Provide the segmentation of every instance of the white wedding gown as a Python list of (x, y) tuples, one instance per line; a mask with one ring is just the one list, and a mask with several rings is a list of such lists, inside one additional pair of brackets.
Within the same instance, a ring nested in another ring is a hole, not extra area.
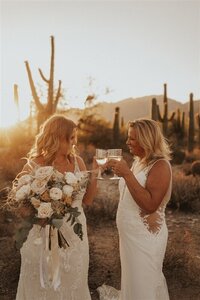
[[(21, 266), (20, 275), (17, 292), (16, 300), (90, 300), (91, 298), (89, 291), (88, 284), (89, 251), (86, 224), (86, 220), (82, 206), (82, 201), (85, 191), (81, 191), (74, 200), (72, 206), (77, 207), (82, 214), (78, 217), (83, 227), (83, 240), (81, 241), (80, 239), (74, 232), (70, 222), (66, 222), (66, 218), (60, 230), (70, 246), (65, 249), (59, 247), (57, 237), (57, 229), (54, 229), (51, 238), (51, 252), (48, 248), (49, 225), (41, 229), (39, 225), (34, 225), (30, 231), (28, 237), (21, 250)], [(75, 172), (80, 172), (77, 162), (75, 164)]]
[[(119, 234), (121, 269), (121, 291), (118, 291), (110, 286), (104, 285), (97, 289), (100, 295), (100, 300), (169, 300), (168, 291), (165, 278), (162, 271), (163, 263), (168, 237), (168, 232), (165, 220), (165, 207), (171, 196), (172, 178), (167, 191), (157, 211), (149, 215), (142, 215), (141, 209), (139, 207), (133, 199), (125, 183), (124, 179), (120, 179), (119, 185), (120, 195), (120, 199), (117, 214), (117, 225)], [(140, 184), (145, 188), (148, 173), (153, 165), (152, 163), (149, 167), (142, 168), (137, 159), (132, 166), (133, 173)], [(171, 171), (170, 164), (165, 160), (168, 163)]]

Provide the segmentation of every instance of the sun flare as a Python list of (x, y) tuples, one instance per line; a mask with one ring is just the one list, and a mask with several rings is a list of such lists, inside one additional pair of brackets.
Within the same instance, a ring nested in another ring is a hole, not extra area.
[(9, 110), (9, 109), (8, 107), (7, 113), (1, 112), (0, 124), (0, 128), (5, 129), (16, 125), (19, 120), (20, 122), (18, 115), (17, 117), (17, 112), (12, 109), (13, 110)]

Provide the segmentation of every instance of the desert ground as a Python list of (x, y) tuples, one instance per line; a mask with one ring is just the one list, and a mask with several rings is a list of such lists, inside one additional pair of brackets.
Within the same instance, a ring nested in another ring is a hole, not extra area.
[[(171, 300), (200, 300), (200, 255), (199, 251), (200, 245), (200, 239), (199, 235), (200, 229), (200, 214), (188, 214), (167, 209), (166, 218), (169, 230), (169, 237), (166, 255), (164, 263), (164, 273), (166, 277)], [(100, 186), (98, 195), (94, 203), (94, 207), (85, 210), (87, 219), (90, 250), (89, 284), (92, 300), (99, 300), (96, 288), (104, 283), (113, 286), (118, 289), (120, 288), (120, 264), (118, 244), (118, 237), (115, 219), (115, 215), (116, 209), (107, 202), (111, 203), (115, 202), (114, 207), (117, 207), (118, 195), (118, 191), (116, 187), (109, 190), (109, 183), (105, 189)], [(10, 215), (1, 214), (0, 225), (0, 300), (14, 300), (17, 286), (20, 267), (20, 252), (14, 248), (13, 236), (15, 228), (14, 220)]]

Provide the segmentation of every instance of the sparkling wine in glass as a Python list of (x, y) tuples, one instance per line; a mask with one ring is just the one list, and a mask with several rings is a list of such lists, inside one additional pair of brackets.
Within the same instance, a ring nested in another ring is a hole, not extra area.
[(103, 179), (103, 177), (101, 175), (101, 166), (105, 164), (107, 160), (107, 151), (103, 149), (96, 149), (96, 154), (95, 158), (97, 163), (99, 167), (99, 169), (97, 179)]
[[(116, 160), (120, 161), (122, 157), (122, 149), (108, 149), (107, 152), (107, 160), (115, 159)], [(119, 179), (119, 178), (115, 173), (114, 176), (109, 179)]]

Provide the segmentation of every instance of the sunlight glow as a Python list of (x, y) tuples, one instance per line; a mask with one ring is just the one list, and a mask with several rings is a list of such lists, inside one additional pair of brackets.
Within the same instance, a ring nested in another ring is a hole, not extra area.
[(8, 128), (14, 125), (15, 125), (20, 121), (18, 111), (16, 106), (12, 105), (7, 105), (7, 111), (3, 111), (3, 109), (1, 109), (0, 127), (1, 128)]
[[(163, 84), (168, 83), (168, 97), (183, 103), (189, 100), (189, 93), (193, 92), (195, 100), (200, 99), (199, 89), (200, 75), (200, 1), (64, 1), (22, 1), (16, 0), (14, 1), (0, 1), (1, 19), (0, 23), (1, 29), (1, 65), (0, 82), (1, 89), (0, 114), (0, 127), (7, 127), (25, 119), (29, 116), (30, 103), (32, 96), (24, 61), (29, 61), (34, 84), (40, 99), (46, 94), (47, 88), (46, 84), (39, 75), (38, 68), (40, 68), (47, 79), (49, 78), (50, 48), (50, 35), (55, 36), (55, 54), (54, 89), (58, 88), (58, 80), (62, 80), (62, 90), (67, 108), (73, 107), (84, 108), (84, 102), (88, 95), (95, 94), (98, 102), (115, 102), (129, 98), (136, 98), (151, 95), (163, 95)], [(13, 89), (15, 83), (19, 89), (19, 112), (14, 104)]]

